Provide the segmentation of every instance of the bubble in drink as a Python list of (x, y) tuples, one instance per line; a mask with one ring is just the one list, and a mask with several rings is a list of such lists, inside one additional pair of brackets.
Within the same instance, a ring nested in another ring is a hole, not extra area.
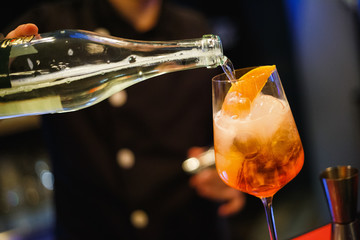
[(134, 56), (130, 56), (128, 60), (129, 63), (135, 63), (136, 61), (136, 57)]
[(71, 48), (69, 49), (68, 50), (68, 55), (71, 56), (72, 56), (74, 52)]

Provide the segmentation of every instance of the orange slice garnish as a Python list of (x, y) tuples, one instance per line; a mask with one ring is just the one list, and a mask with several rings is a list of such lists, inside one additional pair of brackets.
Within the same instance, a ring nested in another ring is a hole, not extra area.
[(222, 110), (226, 115), (239, 117), (242, 118), (248, 115), (250, 111), (251, 103), (261, 91), (266, 84), (267, 80), (276, 69), (275, 64), (270, 66), (261, 66), (253, 69), (242, 76), (237, 82), (232, 85), (227, 94), (225, 98), (222, 106)]

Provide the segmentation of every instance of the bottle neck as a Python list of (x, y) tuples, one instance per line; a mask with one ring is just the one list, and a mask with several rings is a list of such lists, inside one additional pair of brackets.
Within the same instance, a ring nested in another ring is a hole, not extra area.
[(218, 36), (209, 34), (210, 35), (204, 35), (202, 38), (176, 41), (172, 43), (167, 41), (164, 46), (165, 48), (169, 47), (173, 50), (165, 50), (170, 54), (164, 54), (163, 56), (165, 61), (175, 61), (179, 66), (199, 68), (202, 67), (212, 68), (217, 67), (223, 64), (224, 58), (222, 46), (220, 38)]
[(223, 54), (223, 51), (221, 41), (219, 37), (215, 35), (204, 35), (202, 38), (185, 40), (160, 42), (138, 42), (139, 46), (135, 47), (128, 58), (132, 60), (130, 65), (141, 67), (153, 67), (158, 74), (162, 74), (176, 71), (180, 71), (189, 69), (206, 67), (207, 68), (214, 68), (224, 64), (226, 58)]
[[(204, 35), (202, 39), (202, 52), (204, 55), (201, 59), (204, 61), (199, 63), (204, 65), (205, 67), (212, 68), (217, 67), (223, 64), (226, 58), (223, 54), (223, 50), (221, 41), (219, 37), (218, 36), (209, 34), (210, 35)], [(201, 53), (200, 56), (202, 56)]]
[[(112, 38), (114, 46), (116, 46), (120, 49), (125, 47), (128, 49), (122, 53), (127, 52), (127, 57), (120, 61), (115, 63), (118, 67), (118, 71), (125, 68), (138, 69), (141, 73), (143, 77), (140, 78), (147, 78), (167, 73), (197, 68), (214, 68), (222, 65), (226, 59), (224, 55), (220, 38), (215, 35), (205, 35), (201, 38), (175, 41), (142, 41), (117, 38)], [(108, 37), (105, 41), (109, 41)]]

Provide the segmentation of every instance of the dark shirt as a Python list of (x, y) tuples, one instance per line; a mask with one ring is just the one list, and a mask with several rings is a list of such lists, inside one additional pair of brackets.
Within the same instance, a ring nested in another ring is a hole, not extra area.
[[(207, 146), (212, 145), (211, 77), (216, 73), (212, 70), (199, 69), (168, 74), (151, 79), (126, 89), (127, 97), (126, 103), (120, 107), (114, 107), (106, 100), (94, 106), (76, 112), (44, 116), (42, 120), (46, 141), (49, 147), (55, 178), (56, 232), (58, 239), (167, 239), (227, 239), (223, 220), (217, 216), (217, 204), (197, 196), (195, 191), (188, 186), (189, 176), (182, 171), (181, 162), (187, 158), (187, 150), (193, 146)], [(206, 21), (196, 13), (187, 9), (181, 9), (166, 2), (158, 25), (150, 32), (139, 34), (119, 16), (105, 0), (78, 1), (54, 3), (42, 6), (27, 13), (13, 25), (29, 22), (37, 24), (41, 33), (62, 29), (81, 29), (93, 31), (100, 28), (105, 28), (114, 36), (145, 40), (170, 40), (192, 38), (197, 38), (209, 32)], [(132, 168), (123, 168), (117, 162), (118, 154), (121, 149), (128, 149), (133, 153), (135, 161)], [(132, 214), (137, 210), (143, 211), (148, 218), (148, 223), (142, 228), (135, 227), (131, 219)]]

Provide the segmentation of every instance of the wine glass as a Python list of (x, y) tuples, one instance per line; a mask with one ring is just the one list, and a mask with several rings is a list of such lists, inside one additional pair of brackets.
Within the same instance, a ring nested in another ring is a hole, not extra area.
[[(265, 210), (271, 240), (276, 240), (277, 236), (272, 206), (273, 195), (296, 176), (302, 168), (304, 160), (304, 152), (297, 128), (287, 100), (276, 68), (265, 81), (263, 87), (248, 79), (245, 88), (234, 91), (234, 87), (229, 91), (238, 79), (255, 68), (238, 69), (234, 71), (235, 79), (230, 81), (226, 74), (217, 75), (212, 79), (213, 101), (214, 145), (217, 172), (223, 181), (229, 186), (257, 197), (262, 200)], [(248, 97), (248, 91), (255, 91), (254, 98)]]

